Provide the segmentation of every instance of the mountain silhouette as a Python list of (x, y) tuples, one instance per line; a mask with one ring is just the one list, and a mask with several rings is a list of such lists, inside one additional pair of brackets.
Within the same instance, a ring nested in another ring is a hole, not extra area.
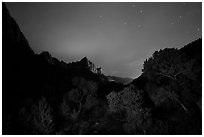
[[(186, 45), (180, 49), (179, 50), (181, 54), (184, 54), (188, 57), (189, 61), (191, 59), (195, 59), (200, 67), (202, 66), (202, 38), (200, 38)], [(131, 84), (135, 85), (141, 89), (145, 90), (145, 84), (148, 83), (147, 77), (146, 79), (143, 75), (142, 73), (138, 78), (134, 79), (130, 84)], [(199, 74), (196, 74), (201, 78), (199, 78), (201, 81), (202, 72), (200, 69)]]
[[(109, 90), (106, 88), (117, 87), (121, 84), (110, 83), (107, 77), (102, 73), (102, 69), (97, 67), (90, 61), (85, 57), (80, 60), (76, 62), (68, 63), (59, 60), (51, 55), (49, 52), (45, 51), (39, 54), (35, 54), (33, 50), (30, 47), (28, 42), (13, 17), (12, 18), (5, 4), (6, 3), (2, 3), (2, 20), (3, 18), (2, 27), (3, 28), (2, 35), (2, 46), (3, 52), (2, 57), (3, 71), (2, 69), (3, 77), (3, 87), (2, 91), (3, 105), (3, 119), (6, 119), (8, 115), (12, 117), (17, 117), (19, 108), (22, 107), (27, 99), (34, 100), (38, 99), (41, 96), (45, 96), (54, 104), (60, 101), (60, 98), (65, 92), (73, 87), (72, 82), (73, 77), (80, 77), (97, 82), (99, 87), (99, 96), (103, 96), (105, 99), (105, 96)], [(13, 123), (18, 123), (17, 118)], [(14, 128), (19, 127), (14, 124)], [(17, 134), (19, 129), (16, 129)]]
[[(186, 57), (187, 63), (191, 61), (195, 64), (189, 67), (191, 71), (186, 73), (188, 77), (183, 76), (179, 77), (182, 83), (175, 82), (164, 77), (158, 78), (150, 73), (146, 73), (152, 77), (150, 78), (143, 73), (137, 79), (123, 78), (115, 76), (107, 76), (102, 72), (102, 68), (97, 66), (86, 57), (84, 57), (79, 61), (68, 63), (54, 57), (47, 51), (37, 54), (31, 49), (28, 42), (14, 19), (10, 14), (5, 3), (2, 3), (2, 67), (3, 80), (2, 83), (2, 134), (97, 134), (127, 134), (129, 130), (138, 131), (138, 134), (201, 134), (202, 120), (201, 114), (202, 110), (202, 38), (190, 43), (177, 51)], [(109, 109), (123, 102), (126, 106), (121, 111), (112, 113)], [(164, 87), (170, 87), (182, 88), (176, 95), (172, 90), (170, 94), (166, 94)], [(186, 106), (189, 111), (185, 113), (179, 105), (179, 103)], [(109, 100), (106, 98), (112, 93), (117, 99)], [(142, 110), (147, 110), (151, 111), (151, 115), (145, 115), (150, 112)], [(163, 90), (163, 93), (153, 94)], [(156, 104), (159, 99), (161, 105)], [(171, 95), (170, 102), (167, 98)], [(54, 118), (51, 117), (51, 110)], [(173, 97), (177, 99), (176, 101), (172, 99)], [(55, 127), (51, 125), (55, 122)], [(147, 129), (149, 124), (153, 124)], [(165, 103), (161, 102), (166, 99)], [(139, 127), (135, 126), (139, 123)], [(127, 113), (124, 113), (127, 108)], [(137, 109), (139, 105), (141, 108)]]

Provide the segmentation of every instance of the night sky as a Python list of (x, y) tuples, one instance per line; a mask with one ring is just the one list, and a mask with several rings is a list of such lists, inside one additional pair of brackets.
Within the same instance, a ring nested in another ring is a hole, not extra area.
[(202, 36), (202, 3), (141, 3), (136, 2), (132, 3), (68, 3), (6, 3), (11, 15), (15, 18), (21, 30), (24, 34), (33, 50), (37, 53), (44, 51), (48, 51), (55, 57), (66, 62), (70, 62), (79, 60), (85, 56), (97, 66), (102, 67), (104, 75), (111, 75), (136, 78), (140, 75), (144, 60), (148, 58), (154, 51), (168, 47), (173, 47), (180, 48), (190, 42), (194, 41)]

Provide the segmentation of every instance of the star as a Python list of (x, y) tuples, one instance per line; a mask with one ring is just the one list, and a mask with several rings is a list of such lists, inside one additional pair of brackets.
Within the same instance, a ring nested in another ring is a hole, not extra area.
[(104, 17), (100, 15), (99, 18), (103, 18)]
[(135, 8), (137, 6), (134, 4), (132, 4), (132, 8)]
[(127, 22), (122, 23), (125, 25), (127, 25)]
[(182, 19), (182, 16), (180, 14), (179, 18)]
[(142, 14), (143, 12), (143, 10), (138, 11)]

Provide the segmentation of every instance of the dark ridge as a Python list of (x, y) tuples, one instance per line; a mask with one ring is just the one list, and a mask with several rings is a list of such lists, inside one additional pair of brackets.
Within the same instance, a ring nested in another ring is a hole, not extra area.
[(188, 44), (180, 49), (181, 52), (185, 53), (188, 57), (189, 59), (194, 58), (200, 62), (202, 62), (202, 38), (199, 38), (199, 39)]
[[(186, 114), (174, 101), (165, 103), (160, 106), (156, 106), (151, 96), (153, 90), (158, 91), (164, 83), (168, 85), (169, 80), (163, 78), (159, 85), (155, 79), (149, 79), (143, 74), (134, 80), (127, 78), (122, 78), (114, 76), (106, 76), (102, 73), (102, 69), (93, 63), (85, 57), (79, 61), (68, 63), (59, 60), (46, 51), (36, 55), (30, 47), (28, 42), (13, 17), (11, 17), (5, 3), (2, 3), (2, 62), (3, 66), (2, 71), (2, 128), (2, 134), (80, 134), (130, 134), (129, 131), (131, 130), (138, 134), (202, 134), (202, 78), (202, 38), (190, 43), (179, 50), (181, 54), (185, 54), (188, 60), (193, 60), (196, 65), (191, 71), (195, 72), (195, 80), (189, 80), (188, 85), (185, 85), (188, 89), (186, 94), (193, 95), (193, 100), (186, 98), (179, 97), (189, 110)], [(115, 95), (121, 97), (112, 104), (108, 101), (115, 101), (106, 99), (112, 91), (119, 93), (123, 92), (126, 88), (131, 93), (138, 93), (134, 96), (128, 92), (124, 92), (122, 97), (120, 93)], [(112, 113), (110, 105), (116, 105), (123, 102), (126, 106), (119, 111)], [(43, 103), (38, 101), (42, 99), (42, 95), (47, 102), (46, 107), (51, 106), (52, 113), (46, 113), (50, 110), (43, 108)], [(54, 130), (48, 133), (50, 123), (55, 123)], [(37, 125), (35, 115), (45, 116), (42, 120), (37, 119)], [(39, 104), (40, 112), (36, 109), (35, 104)], [(45, 124), (43, 123), (47, 117), (49, 121)], [(49, 119), (52, 114), (54, 118)], [(126, 107), (128, 111), (125, 114)], [(61, 116), (64, 111), (65, 115)], [(45, 128), (44, 132), (40, 131)], [(130, 99), (133, 100), (130, 104)]]

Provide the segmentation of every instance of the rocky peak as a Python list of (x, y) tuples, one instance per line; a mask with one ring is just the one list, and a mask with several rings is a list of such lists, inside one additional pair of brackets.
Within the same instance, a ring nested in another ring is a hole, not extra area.
[(102, 70), (100, 66), (99, 68), (95, 66), (95, 64), (88, 60), (87, 57), (85, 57), (80, 60), (80, 61), (83, 65), (83, 66), (93, 72), (93, 73), (102, 74)]
[(40, 57), (48, 62), (48, 63), (53, 65), (58, 63), (59, 61), (59, 60), (53, 57), (52, 57), (50, 53), (46, 51), (44, 51), (38, 55), (40, 56)]
[[(10, 14), (7, 8), (5, 3), (2, 3), (2, 47), (4, 50), (3, 59), (4, 57), (6, 61), (4, 62), (13, 62), (14, 67), (15, 66), (21, 62), (23, 62), (23, 66), (24, 65), (26, 61), (28, 63), (32, 62), (35, 55), (35, 54), (31, 48), (30, 47), (28, 42), (23, 34), (20, 29), (18, 25), (14, 19)], [(15, 64), (14, 61), (14, 56), (15, 58)]]
[(86, 62), (90, 60), (86, 59), (88, 58), (86, 57), (83, 58), (79, 61), (86, 61)]
[(95, 66), (96, 65), (89, 60), (87, 59), (89, 58), (85, 57), (80, 60), (81, 61), (70, 63), (67, 65), (70, 67), (80, 68), (83, 69), (87, 69), (94, 73), (98, 74), (102, 74), (102, 69)]
[(82, 64), (83, 67), (89, 68), (91, 64), (94, 64), (92, 62), (87, 59), (87, 57), (82, 58), (79, 62)]

